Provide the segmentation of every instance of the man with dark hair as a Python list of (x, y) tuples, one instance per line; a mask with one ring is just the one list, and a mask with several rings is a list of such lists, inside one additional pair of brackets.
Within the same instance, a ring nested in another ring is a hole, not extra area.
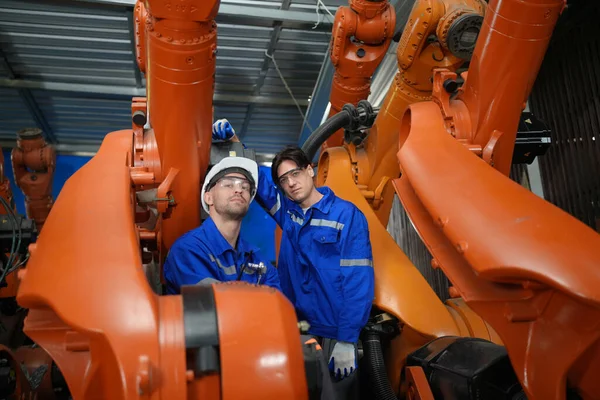
[[(349, 376), (356, 367), (356, 347), (360, 332), (367, 322), (374, 296), (374, 274), (372, 264), (372, 253), (367, 222), (363, 213), (353, 204), (338, 197), (327, 187), (316, 188), (313, 180), (314, 171), (305, 153), (298, 147), (289, 147), (277, 154), (270, 167), (259, 167), (259, 188), (257, 192), (257, 201), (275, 220), (283, 231), (278, 264), (282, 291), (294, 305), (299, 319), (310, 322), (310, 334), (322, 340), (324, 349), (330, 356), (330, 369), (340, 379)], [(226, 120), (219, 120), (213, 126), (213, 138), (224, 140), (237, 140), (233, 129)]]
[(257, 248), (243, 240), (240, 236), (241, 223), (249, 208), (249, 204), (255, 197), (258, 178), (258, 167), (255, 161), (241, 157), (227, 157), (215, 165), (208, 173), (203, 184), (201, 196), (202, 206), (210, 216), (201, 226), (186, 233), (175, 241), (169, 252), (163, 269), (168, 294), (178, 294), (182, 285), (207, 284), (215, 282), (240, 280), (256, 284), (262, 284), (280, 289), (278, 273), (275, 269), (260, 253)]

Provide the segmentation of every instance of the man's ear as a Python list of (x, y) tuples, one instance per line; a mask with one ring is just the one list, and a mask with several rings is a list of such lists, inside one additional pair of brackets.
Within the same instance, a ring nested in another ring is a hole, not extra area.
[(213, 196), (212, 193), (208, 192), (205, 192), (204, 195), (204, 200), (209, 207), (212, 207), (214, 204)]
[(310, 164), (307, 168), (307, 171), (310, 177), (313, 178), (314, 176), (314, 171), (311, 165)]

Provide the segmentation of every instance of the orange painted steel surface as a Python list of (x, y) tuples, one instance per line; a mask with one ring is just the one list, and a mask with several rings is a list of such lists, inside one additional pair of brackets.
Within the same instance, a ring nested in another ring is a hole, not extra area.
[(47, 144), (40, 129), (33, 128), (23, 130), (18, 132), (17, 147), (13, 149), (11, 155), (13, 171), (16, 185), (22, 190), (25, 197), (25, 201), (27, 217), (35, 221), (38, 231), (41, 230), (53, 204), (52, 193), (52, 186), (54, 170), (56, 165), (56, 153), (53, 147)]
[(500, 337), (488, 323), (470, 308), (467, 305), (462, 298), (448, 299), (445, 304), (450, 310), (453, 315), (455, 321), (458, 325), (464, 323), (464, 327), (460, 332), (461, 336), (481, 338), (492, 341), (497, 344), (502, 344)]
[[(362, 148), (353, 151), (365, 160), (357, 160), (356, 182), (363, 187), (366, 192), (374, 194), (371, 205), (382, 224), (387, 224), (392, 205), (394, 191), (389, 180), (398, 177), (400, 172), (396, 157), (400, 122), (405, 111), (410, 104), (431, 99), (433, 84), (431, 79), (434, 69), (443, 67), (454, 71), (466, 61), (453, 55), (448, 48), (447, 33), (451, 24), (459, 17), (467, 15), (485, 15), (486, 3), (481, 0), (418, 0), (414, 5), (403, 32), (397, 51), (398, 71), (389, 89), (373, 126)], [(436, 35), (437, 40), (433, 41), (428, 40), (431, 35)]]
[[(526, 1), (491, 1), (464, 87), (456, 100), (451, 100), (442, 88), (443, 82), (455, 74), (437, 70), (434, 80), (434, 102), (414, 103), (403, 117), (398, 156), (403, 176), (393, 183), (413, 223), (436, 260), (467, 304), (493, 327), (506, 347), (518, 377), (530, 399), (565, 399), (567, 381), (581, 393), (600, 393), (600, 382), (586, 377), (598, 372), (600, 353), (598, 343), (600, 336), (596, 321), (600, 319), (600, 276), (597, 271), (600, 260), (600, 236), (582, 223), (507, 178), (519, 117), (540, 65), (553, 28), (564, 5), (560, 0)], [(574, 379), (573, 371), (587, 371), (587, 375)], [(508, 62), (518, 58), (520, 63)]]
[[(333, 116), (341, 110), (345, 103), (350, 103), (356, 105), (359, 101), (367, 98), (370, 91), (371, 77), (383, 59), (388, 49), (393, 36), (396, 22), (396, 15), (394, 9), (387, 0), (372, 1), (366, 0), (349, 0), (349, 6), (340, 6), (336, 13), (333, 26), (330, 49), (330, 58), (335, 70), (330, 97), (331, 106), (329, 116)], [(323, 148), (334, 146), (339, 146), (343, 144), (343, 130), (339, 130), (324, 143)]]
[(304, 374), (304, 362), (296, 316), (292, 304), (276, 289), (235, 282), (213, 285), (216, 306), (219, 311), (218, 318), (221, 365), (222, 399), (308, 399), (308, 392)]
[[(194, 371), (187, 370), (183, 304), (181, 296), (157, 296), (149, 284), (142, 264), (149, 255), (159, 263), (175, 238), (199, 223), (199, 185), (207, 167), (211, 138), (211, 118), (216, 29), (213, 19), (217, 11), (219, 1), (178, 4), (151, 2), (136, 5), (137, 40), (149, 39), (138, 49), (147, 49), (147, 55), (138, 54), (139, 67), (147, 72), (148, 92), (147, 98), (134, 98), (132, 104), (132, 128), (108, 134), (96, 156), (67, 181), (36, 244), (30, 247), (31, 257), (26, 269), (19, 271), (21, 283), (16, 301), (30, 310), (24, 326), (25, 333), (47, 352), (61, 370), (74, 399), (102, 398), (113, 399), (192, 399), (253, 397), (257, 394), (266, 399), (307, 397), (302, 351), (293, 307), (281, 294), (268, 289), (232, 285), (214, 288), (218, 319), (222, 373), (195, 378)], [(236, 391), (236, 385), (246, 389), (242, 392)], [(143, 128), (148, 121), (152, 128)]]
[(406, 367), (407, 379), (409, 386), (407, 396), (407, 400), (435, 400), (424, 372), (422, 368), (417, 366)]
[[(507, 178), (520, 111), (530, 90), (563, 2), (558, 0), (491, 0), (465, 85), (455, 100), (442, 88), (460, 62), (448, 55), (442, 66), (431, 62), (437, 51), (444, 52), (443, 42), (436, 48), (410, 42), (424, 37), (417, 24), (430, 30), (437, 19), (436, 35), (443, 38), (451, 19), (482, 1), (420, 1), (415, 9), (421, 11), (408, 26), (398, 51), (402, 71), (391, 89), (364, 149), (351, 146), (326, 148), (319, 161), (318, 181), (361, 208), (369, 223), (375, 270), (375, 307), (397, 318), (402, 332), (389, 345), (386, 368), (395, 391), (399, 393), (406, 356), (429, 340), (446, 335), (481, 336), (505, 344), (518, 376), (531, 400), (565, 399), (565, 381), (590, 398), (600, 392), (600, 333), (596, 324), (600, 317), (600, 274), (600, 236)], [(292, 305), (274, 290), (242, 284), (213, 284), (219, 333), (220, 373), (198, 378), (187, 369), (182, 296), (157, 296), (151, 289), (143, 269), (142, 243), (159, 264), (176, 237), (199, 224), (199, 188), (209, 160), (216, 42), (215, 18), (220, 1), (159, 2), (152, 0), (136, 5), (137, 62), (148, 77), (148, 97), (132, 99), (132, 129), (110, 133), (96, 156), (66, 183), (24, 270), (20, 271), (19, 305), (30, 308), (24, 330), (60, 367), (74, 399), (99, 398), (122, 399), (307, 398), (299, 333)], [(461, 296), (443, 304), (385, 229), (392, 193), (391, 181), (430, 252), (453, 284), (453, 293)], [(414, 398), (431, 398), (421, 369), (407, 369)], [(367, 40), (381, 33), (381, 25), (364, 23)], [(352, 1), (351, 6), (367, 8), (389, 4)], [(433, 93), (433, 101), (407, 105), (423, 99), (420, 91)], [(433, 86), (426, 83), (437, 66)]]
[[(151, 291), (142, 270), (137, 234), (134, 226), (129, 169), (124, 157), (131, 148), (132, 140), (131, 129), (108, 134), (97, 155), (67, 181), (46, 223), (26, 269), (21, 271), (22, 280), (17, 299), (19, 304), (30, 309), (24, 331), (51, 355), (61, 370), (75, 399), (98, 397), (115, 399), (158, 398), (170, 394), (171, 398), (185, 398), (185, 361), (183, 347), (183, 324), (180, 298), (158, 297)], [(171, 371), (145, 384), (148, 369)], [(64, 221), (76, 221), (66, 229)]]
[[(432, 82), (431, 78), (434, 68), (446, 68), (454, 70), (461, 66), (465, 61), (452, 53), (449, 48), (448, 39), (448, 33), (452, 24), (460, 17), (477, 15), (481, 16), (485, 15), (486, 3), (482, 0), (420, 0), (415, 2), (397, 49), (398, 67), (399, 71), (394, 83), (397, 87), (398, 95), (404, 98), (406, 103), (405, 107), (412, 103), (431, 99)], [(430, 40), (430, 35), (435, 35), (436, 40)], [(388, 96), (395, 92), (389, 91)]]
[(175, 195), (175, 204), (169, 218), (162, 221), (162, 240), (166, 249), (183, 233), (199, 225), (200, 221), (200, 186), (208, 165), (211, 141), (212, 107), (216, 54), (216, 25), (214, 21), (220, 2), (216, 0), (206, 1), (166, 2), (150, 0), (145, 3), (147, 7), (147, 56), (146, 60), (148, 115), (150, 124), (153, 128), (164, 178), (172, 169), (177, 175), (170, 188)]
[[(468, 111), (464, 110), (455, 120), (466, 119), (471, 127), (467, 129), (456, 129), (456, 137), (483, 148), (487, 146), (496, 134), (500, 136), (493, 149), (491, 164), (505, 175), (509, 173), (519, 119), (540, 67), (556, 22), (565, 4), (565, 0), (544, 0), (530, 1), (506, 0), (499, 2), (494, 2), (489, 6), (480, 35), (485, 40), (479, 40), (472, 58), (460, 98)], [(519, 59), (518, 63), (510, 62)]]

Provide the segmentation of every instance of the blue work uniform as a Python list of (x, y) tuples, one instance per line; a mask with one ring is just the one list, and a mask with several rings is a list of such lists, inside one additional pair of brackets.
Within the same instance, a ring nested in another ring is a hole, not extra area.
[[(258, 283), (280, 289), (279, 279), (276, 269), (262, 256), (258, 248), (245, 241), (239, 236), (237, 250), (233, 249), (217, 228), (213, 220), (209, 217), (201, 226), (186, 233), (176, 240), (170, 250), (163, 268), (164, 277), (167, 283), (167, 294), (178, 294), (182, 285), (191, 285), (217, 282), (234, 281), (239, 280), (255, 284)], [(266, 267), (266, 272), (261, 275), (255, 267), (262, 262)]]
[(279, 273), (282, 291), (294, 305), (299, 319), (310, 323), (309, 334), (346, 342), (357, 343), (360, 332), (368, 320), (374, 295), (374, 274), (372, 262), (372, 253), (367, 222), (365, 216), (355, 205), (336, 196), (331, 189), (324, 187), (316, 189), (324, 196), (304, 213), (300, 206), (285, 196), (272, 182), (270, 167), (259, 167), (259, 181), (256, 199), (275, 220), (283, 232), (277, 269)]

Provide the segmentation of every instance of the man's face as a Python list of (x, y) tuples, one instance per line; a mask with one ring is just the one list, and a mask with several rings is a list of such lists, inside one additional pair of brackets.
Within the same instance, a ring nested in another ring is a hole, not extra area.
[(209, 206), (210, 214), (215, 213), (232, 220), (242, 220), (248, 211), (251, 195), (251, 184), (242, 174), (236, 173), (232, 173), (226, 175), (217, 182), (210, 191), (205, 193), (205, 201)]
[(298, 167), (298, 165), (294, 162), (289, 160), (285, 160), (278, 166), (277, 175), (279, 180), (278, 184), (285, 192), (286, 196), (297, 203), (302, 203), (309, 197), (314, 187), (313, 176), (314, 178), (314, 171), (310, 165), (303, 169)]

